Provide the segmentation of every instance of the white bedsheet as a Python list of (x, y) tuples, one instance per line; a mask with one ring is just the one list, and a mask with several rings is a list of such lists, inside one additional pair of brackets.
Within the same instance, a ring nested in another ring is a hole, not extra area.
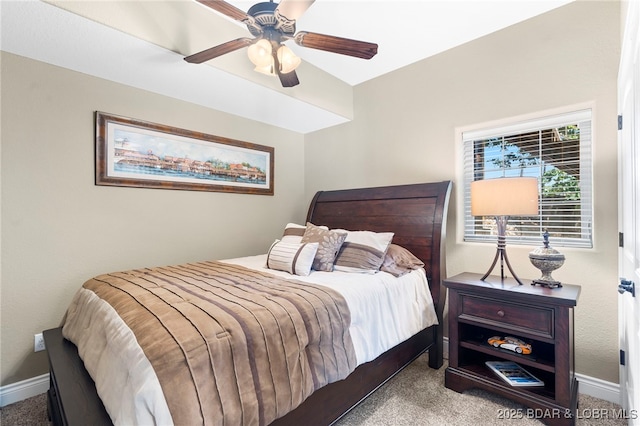
[(228, 262), (259, 270), (286, 278), (327, 286), (339, 292), (346, 300), (351, 313), (351, 322), (350, 331), (359, 365), (372, 360), (382, 353), (427, 327), (438, 323), (426, 275), (422, 268), (398, 278), (384, 272), (373, 274), (334, 271), (330, 272), (313, 271), (309, 276), (296, 276), (288, 273), (265, 268), (266, 255), (254, 256), (224, 260)]

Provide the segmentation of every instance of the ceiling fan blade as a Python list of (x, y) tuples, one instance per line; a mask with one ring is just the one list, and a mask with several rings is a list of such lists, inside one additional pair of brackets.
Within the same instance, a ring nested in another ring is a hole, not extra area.
[(258, 35), (263, 33), (263, 27), (257, 22), (255, 18), (234, 6), (222, 0), (195, 0), (198, 2), (216, 11), (221, 13), (246, 25), (252, 33), (254, 35)]
[(198, 2), (227, 16), (238, 21), (243, 22), (250, 18), (245, 12), (226, 2), (222, 0), (195, 0)]
[(249, 38), (239, 38), (205, 50), (186, 57), (183, 59), (190, 63), (194, 63), (198, 64), (223, 55), (250, 45), (256, 40)]
[(281, 0), (276, 9), (276, 17), (279, 15), (289, 20), (295, 20), (299, 19), (302, 15), (316, 0)]
[(292, 71), (286, 74), (278, 72), (278, 76), (283, 87), (293, 87), (299, 84), (299, 81), (297, 75), (295, 71)]
[(273, 63), (274, 69), (279, 78), (281, 83), (283, 87), (293, 87), (299, 84), (299, 81), (295, 69), (287, 73), (282, 73), (280, 69), (281, 69), (281, 63), (275, 50), (272, 54), (273, 58)]
[(370, 59), (377, 54), (378, 44), (372, 43), (333, 36), (303, 31), (299, 31), (294, 37), (295, 42), (301, 46), (341, 54), (366, 59)]

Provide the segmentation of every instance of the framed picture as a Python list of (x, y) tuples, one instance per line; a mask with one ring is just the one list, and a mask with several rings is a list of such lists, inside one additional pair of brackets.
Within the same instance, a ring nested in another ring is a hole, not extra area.
[(96, 185), (225, 192), (270, 195), (274, 195), (274, 148), (143, 121), (104, 113), (96, 111)]

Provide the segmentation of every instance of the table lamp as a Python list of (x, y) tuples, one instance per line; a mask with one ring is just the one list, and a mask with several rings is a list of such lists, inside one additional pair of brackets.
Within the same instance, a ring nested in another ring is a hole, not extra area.
[(504, 263), (520, 286), (522, 283), (513, 270), (509, 262), (506, 250), (506, 229), (509, 216), (538, 216), (538, 182), (536, 177), (507, 177), (492, 179), (478, 180), (471, 183), (471, 215), (476, 216), (494, 216), (496, 221), (498, 234), (496, 254), (488, 271), (480, 280), (484, 281), (492, 271), (500, 258), (500, 266), (501, 278), (504, 282)]

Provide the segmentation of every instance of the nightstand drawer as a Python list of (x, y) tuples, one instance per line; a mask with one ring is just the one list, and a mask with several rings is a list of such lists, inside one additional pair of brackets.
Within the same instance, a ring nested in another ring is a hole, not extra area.
[(531, 306), (513, 303), (509, 303), (498, 300), (462, 294), (460, 302), (460, 313), (459, 318), (462, 320), (469, 320), (481, 323), (487, 323), (513, 329), (515, 334), (520, 333), (528, 333), (542, 337), (553, 338), (553, 310), (545, 308)]

